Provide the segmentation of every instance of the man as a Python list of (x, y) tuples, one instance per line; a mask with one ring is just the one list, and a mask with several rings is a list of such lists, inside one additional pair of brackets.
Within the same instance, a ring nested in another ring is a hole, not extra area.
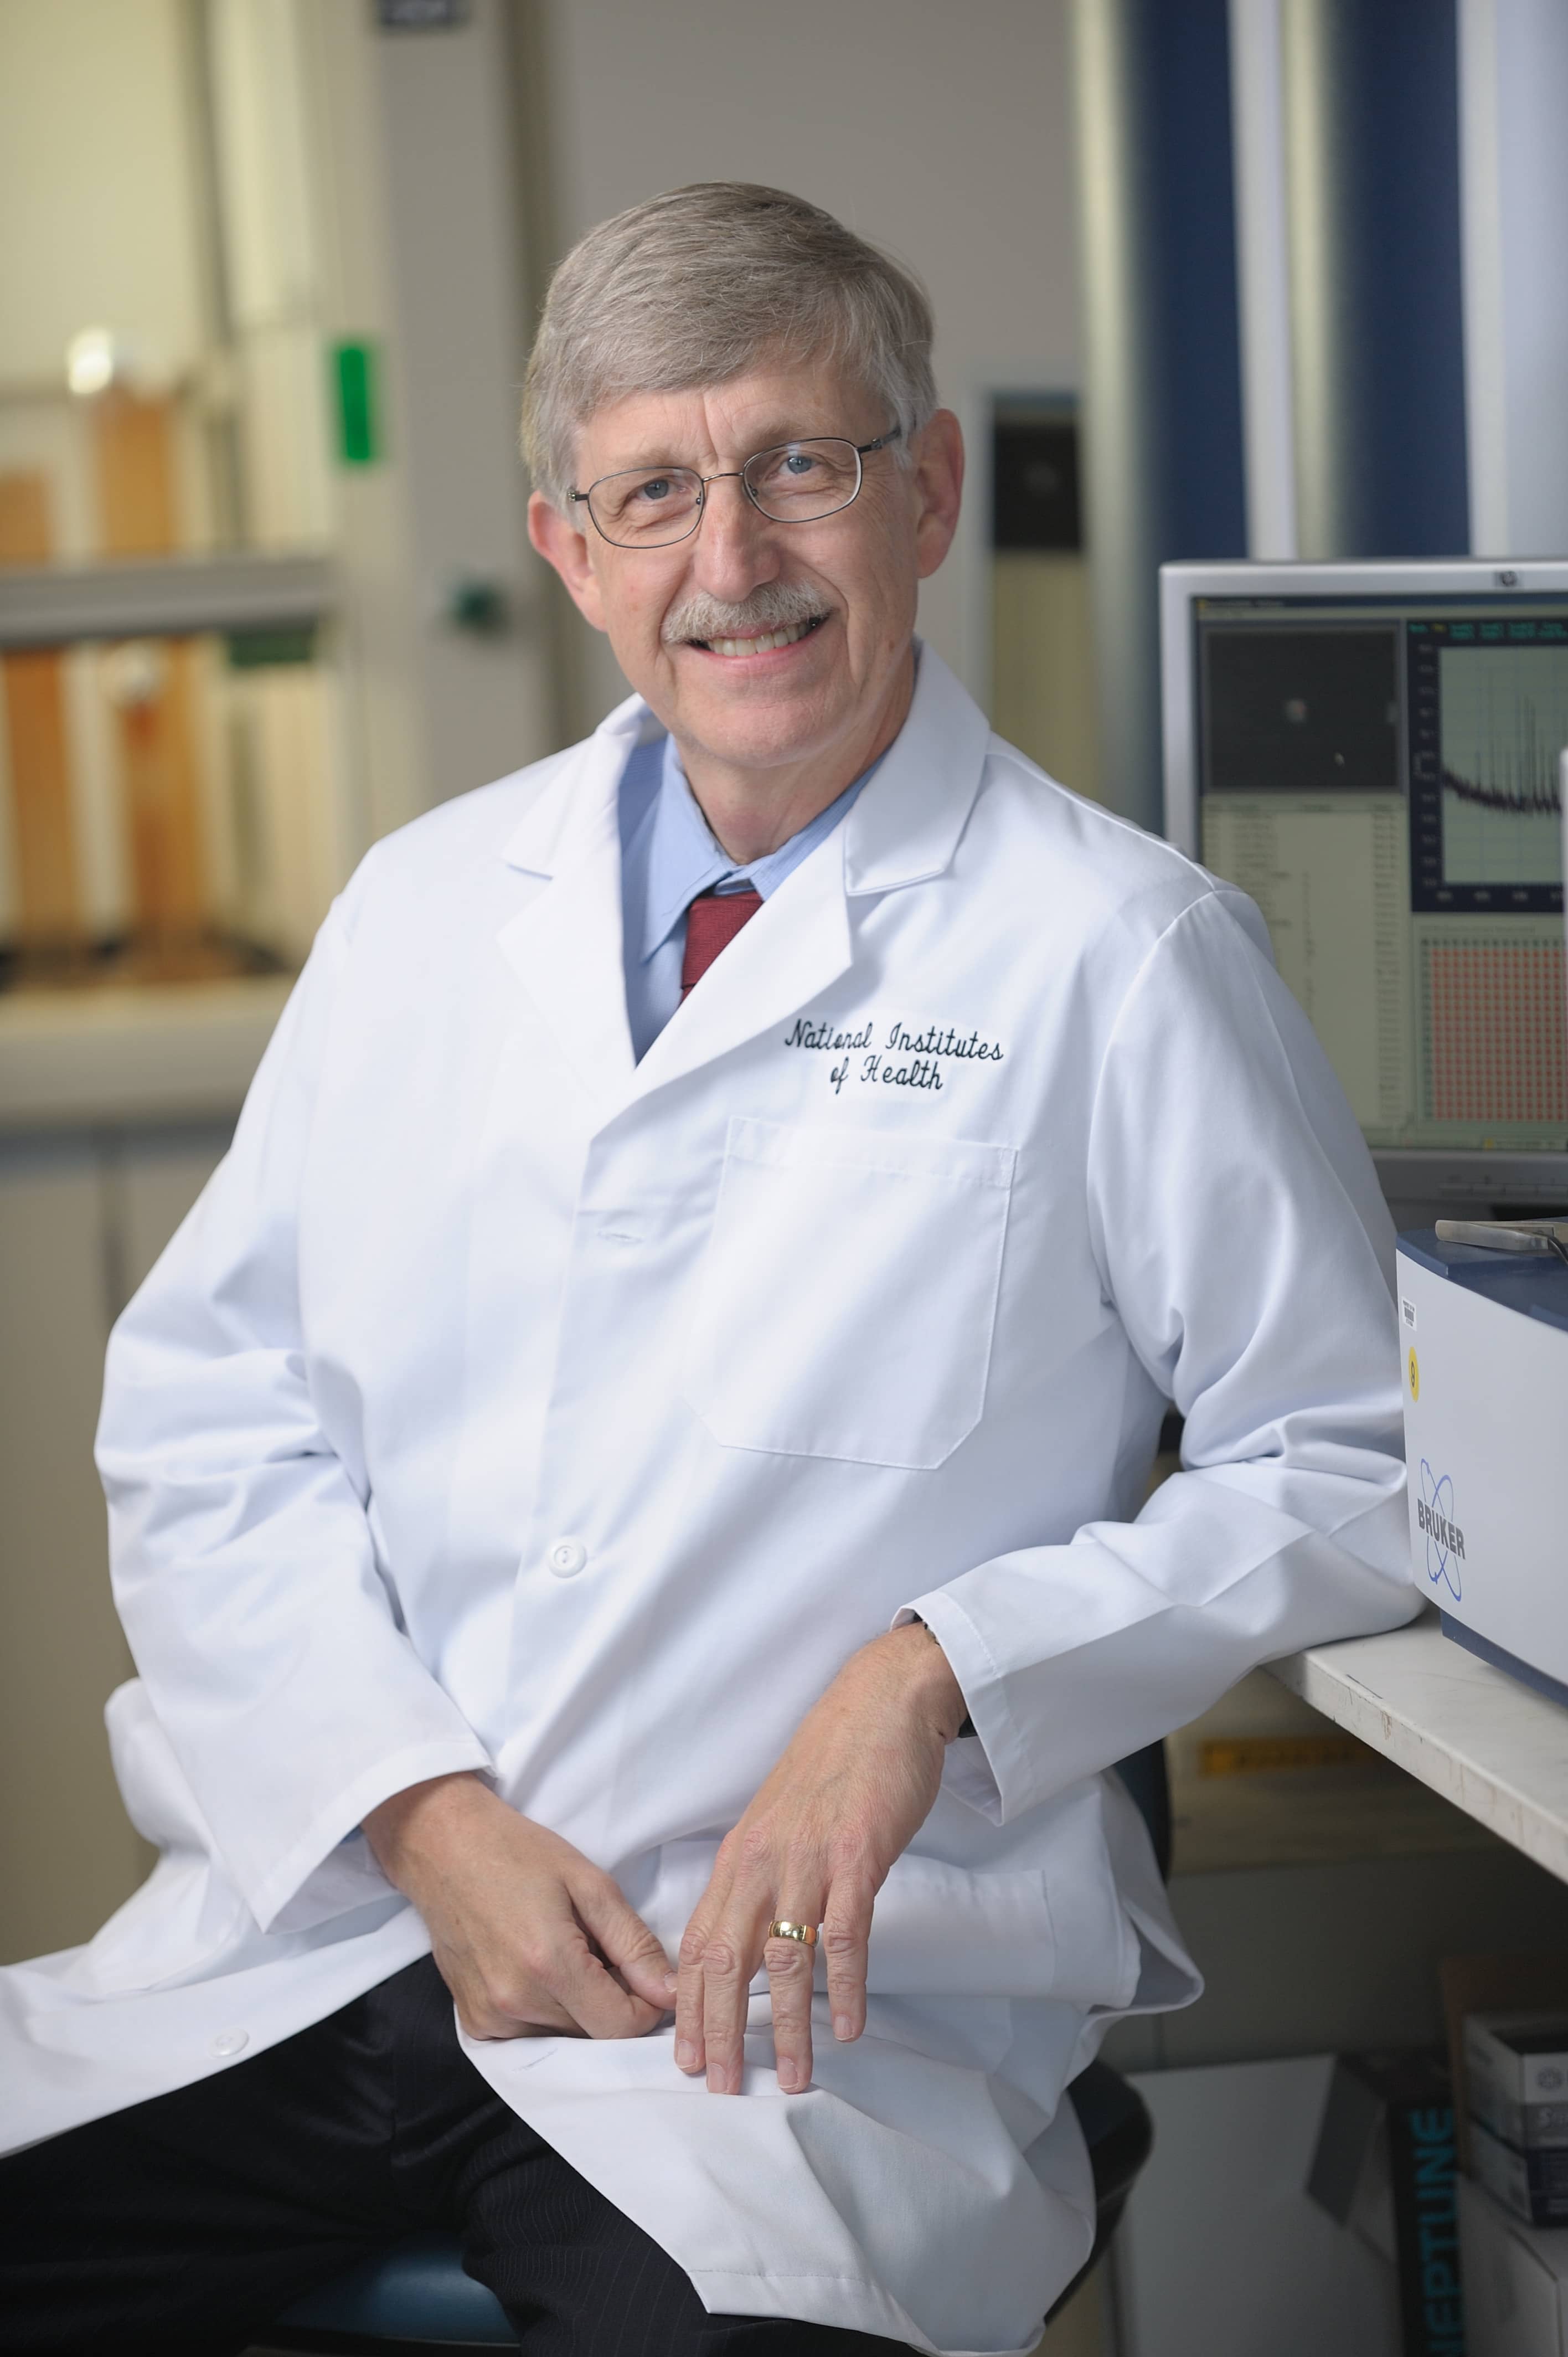
[[(914, 630), (917, 587), (947, 552), (960, 500), (960, 433), (933, 398), (927, 305), (908, 275), (816, 209), (772, 190), (683, 188), (596, 229), (557, 273), (529, 373), (532, 535), (639, 691), (585, 745), (431, 814), (372, 852), (327, 921), (219, 1174), (114, 1335), (101, 1437), (118, 1598), (141, 1677), (110, 1709), (126, 1805), (165, 1854), (154, 1878), (88, 1949), (5, 1975), (7, 2115), (5, 2309), (16, 2347), (237, 2347), (303, 2289), (410, 2227), (447, 2223), (536, 2350), (1020, 2352), (1090, 2245), (1092, 2197), (1066, 2086), (1115, 2017), (1195, 1993), (1140, 1824), (1107, 1765), (1194, 1715), (1262, 1657), (1409, 1616), (1387, 1222), (1354, 1123), (1244, 901), (1164, 846), (1058, 789), (1003, 744)], [(1187, 1416), (1187, 1469), (1138, 1509), (1165, 1401)]]

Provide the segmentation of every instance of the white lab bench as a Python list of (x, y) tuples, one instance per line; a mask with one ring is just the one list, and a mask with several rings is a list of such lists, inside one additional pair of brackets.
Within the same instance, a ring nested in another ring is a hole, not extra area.
[(1402, 1630), (1310, 1649), (1271, 1664), (1273, 1674), (1288, 1689), (1563, 1882), (1568, 1882), (1568, 1710), (1475, 1657), (1443, 1633), (1434, 1613)]
[[(1105, 2050), (1117, 2068), (1143, 2072), (1438, 2043), (1444, 2034), (1437, 1966), (1446, 1957), (1543, 1949), (1568, 1952), (1568, 1713), (1463, 1651), (1427, 1616), (1401, 1631), (1310, 1649), (1257, 1673), (1169, 1743), (1176, 1820), (1173, 1906), (1208, 1986), (1189, 2010), (1119, 2024)], [(1316, 1742), (1339, 1731), (1367, 1749), (1359, 1759), (1219, 1770), (1201, 1760), (1212, 1738), (1243, 1751), (1251, 1739)]]

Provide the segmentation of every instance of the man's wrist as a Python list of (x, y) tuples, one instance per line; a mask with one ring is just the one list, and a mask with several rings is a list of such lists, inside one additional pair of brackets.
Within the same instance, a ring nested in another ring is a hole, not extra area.
[(975, 1730), (968, 1714), (962, 1692), (938, 1638), (926, 1622), (916, 1614), (908, 1626), (923, 1639), (929, 1651), (922, 1656), (932, 1679), (932, 1694), (946, 1741), (974, 1734)]
[(366, 1813), (361, 1825), (379, 1867), (395, 1887), (406, 1892), (406, 1878), (416, 1874), (421, 1857), (441, 1843), (445, 1830), (493, 1797), (489, 1787), (474, 1771), (458, 1771), (413, 1784), (393, 1793)]

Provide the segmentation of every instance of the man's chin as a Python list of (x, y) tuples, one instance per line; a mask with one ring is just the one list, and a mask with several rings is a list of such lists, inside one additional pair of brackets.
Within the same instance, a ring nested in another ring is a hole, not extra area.
[(834, 732), (824, 726), (820, 707), (810, 714), (744, 715), (687, 705), (673, 716), (672, 730), (678, 743), (698, 748), (708, 759), (735, 770), (757, 771), (758, 775), (800, 764), (819, 756), (832, 740)]
[(711, 758), (739, 768), (772, 769), (806, 759), (837, 734), (831, 720), (835, 701), (820, 682), (785, 691), (782, 684), (725, 676), (716, 667), (725, 658), (713, 658), (694, 678), (689, 666), (680, 666), (679, 691), (666, 721), (678, 741), (697, 744)]

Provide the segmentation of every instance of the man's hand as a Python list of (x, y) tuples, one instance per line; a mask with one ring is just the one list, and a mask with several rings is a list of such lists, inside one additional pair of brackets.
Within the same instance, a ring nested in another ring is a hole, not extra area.
[(945, 1748), (964, 1718), (964, 1699), (944, 1655), (925, 1627), (910, 1623), (857, 1652), (810, 1713), (745, 1813), (721, 1846), (714, 1874), (682, 1943), (676, 2018), (676, 2061), (688, 2073), (704, 2070), (710, 2092), (738, 2093), (749, 1981), (763, 1960), (769, 1974), (778, 2083), (789, 2092), (809, 2087), (812, 2065), (811, 2007), (815, 1949), (801, 1943), (767, 1935), (774, 1918), (820, 1927), (835, 2036), (845, 2042), (860, 2036), (865, 2021), (867, 1949), (874, 1900), (889, 1870), (927, 1816), (938, 1792)]
[(363, 1827), (382, 1872), (413, 1903), (430, 1931), (435, 1961), (455, 1999), (459, 2021), (468, 2035), (488, 2040), (558, 2033), (602, 2039), (640, 2036), (653, 2027), (673, 2002), (673, 1975), (658, 1939), (626, 1902), (613, 1879), (558, 1835), (521, 1816), (472, 1775), (451, 1775), (410, 1787), (369, 1813)]

